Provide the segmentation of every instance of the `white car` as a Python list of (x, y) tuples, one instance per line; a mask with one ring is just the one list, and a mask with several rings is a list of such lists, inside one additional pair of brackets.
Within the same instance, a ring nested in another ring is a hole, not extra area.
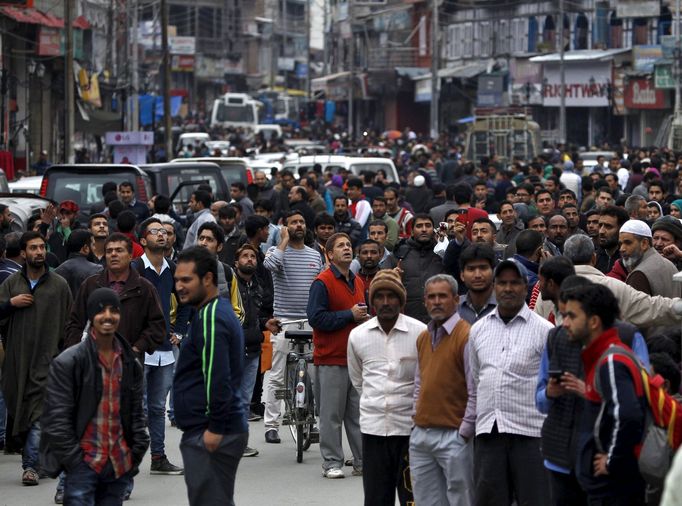
[(16, 181), (8, 183), (10, 193), (24, 193), (39, 194), (41, 185), (42, 184), (43, 176), (26, 176), (28, 177), (23, 177)]
[(176, 147), (177, 152), (180, 152), (186, 146), (191, 146), (195, 147), (205, 143), (209, 142), (211, 139), (209, 134), (205, 132), (186, 132), (188, 133), (183, 133), (179, 136), (178, 143)]

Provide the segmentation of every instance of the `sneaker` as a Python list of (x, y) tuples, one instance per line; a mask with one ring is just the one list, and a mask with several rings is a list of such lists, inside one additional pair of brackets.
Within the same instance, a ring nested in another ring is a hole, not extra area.
[(345, 475), (342, 469), (338, 468), (332, 468), (325, 470), (323, 474), (324, 477), (330, 479), (340, 479), (345, 478)]
[(262, 419), (262, 416), (252, 411), (251, 411), (248, 416), (248, 421), (251, 422), (258, 421)]
[(170, 463), (165, 455), (159, 458), (152, 458), (150, 474), (157, 475), (183, 475), (184, 471), (183, 469), (174, 465)]
[(57, 490), (54, 497), (54, 503), (57, 504), (63, 504), (64, 498), (64, 491), (62, 490)]
[(39, 484), (39, 477), (38, 472), (32, 468), (28, 468), (23, 471), (22, 478), (22, 484), (26, 486), (35, 486)]
[(363, 474), (362, 468), (353, 467), (352, 473), (352, 476), (362, 476)]
[(346, 459), (344, 463), (345, 466), (349, 467), (353, 466), (353, 459)]
[(247, 446), (244, 451), (243, 453), (243, 457), (254, 457), (258, 455), (259, 453), (259, 451), (255, 449), (251, 448)]

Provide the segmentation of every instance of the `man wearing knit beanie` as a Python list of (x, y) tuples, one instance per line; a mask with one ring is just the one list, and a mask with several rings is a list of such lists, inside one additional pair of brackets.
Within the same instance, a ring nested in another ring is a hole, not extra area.
[(657, 252), (675, 264), (678, 269), (682, 268), (682, 222), (671, 215), (664, 216), (655, 221), (652, 227), (653, 238), (653, 245)]
[(130, 345), (117, 331), (121, 317), (121, 304), (118, 294), (110, 288), (98, 288), (89, 295), (86, 305), (87, 316), (92, 325), (91, 330), (80, 343), (69, 348), (55, 358), (50, 368), (41, 424), (41, 462), (46, 473), (53, 478), (66, 469), (63, 499), (64, 504), (105, 502), (109, 504), (121, 504), (149, 444), (142, 404), (143, 371)]
[(354, 387), (360, 394), (360, 430), (362, 434), (362, 447), (364, 502), (365, 506), (384, 505), (395, 505), (396, 490), (401, 505), (414, 504), (407, 468), (410, 433), (412, 425), (414, 382), (417, 360), (417, 338), (427, 327), (421, 322), (402, 313), (406, 302), (406, 291), (398, 274), (392, 270), (381, 270), (376, 274), (369, 288), (369, 301), (377, 316), (351, 330), (347, 350), (349, 375)]

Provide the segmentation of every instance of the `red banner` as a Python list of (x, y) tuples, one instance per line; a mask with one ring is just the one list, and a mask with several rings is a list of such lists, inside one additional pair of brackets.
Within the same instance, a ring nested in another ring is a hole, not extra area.
[(665, 91), (660, 89), (655, 88), (653, 81), (649, 79), (638, 78), (629, 80), (625, 90), (625, 106), (629, 109), (665, 109), (667, 106), (667, 96)]

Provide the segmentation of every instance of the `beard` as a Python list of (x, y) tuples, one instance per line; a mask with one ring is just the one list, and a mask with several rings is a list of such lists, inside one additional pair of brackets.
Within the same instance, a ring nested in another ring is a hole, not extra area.
[(625, 268), (629, 271), (633, 269), (638, 263), (642, 258), (643, 254), (641, 252), (637, 253), (634, 253), (627, 258), (628, 259), (623, 259), (622, 262)]
[(246, 275), (250, 275), (254, 274), (256, 270), (256, 266), (250, 265), (239, 265), (238, 268), (239, 272)]

